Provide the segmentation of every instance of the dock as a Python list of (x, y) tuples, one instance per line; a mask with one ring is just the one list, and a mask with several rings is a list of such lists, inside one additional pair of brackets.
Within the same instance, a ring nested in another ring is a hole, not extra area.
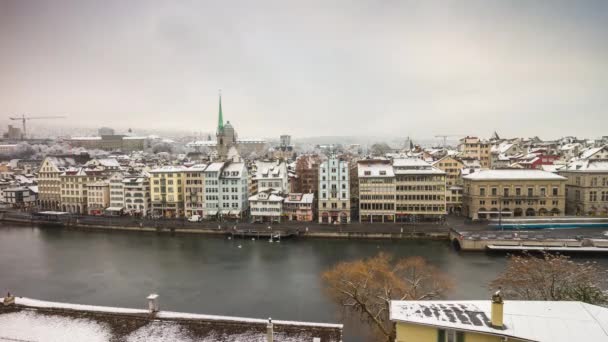
[(599, 254), (604, 253), (608, 253), (608, 247), (562, 247), (540, 246), (518, 246), (496, 245), (489, 245), (485, 248), (490, 251), (505, 252), (545, 252), (566, 254), (579, 253), (595, 253)]

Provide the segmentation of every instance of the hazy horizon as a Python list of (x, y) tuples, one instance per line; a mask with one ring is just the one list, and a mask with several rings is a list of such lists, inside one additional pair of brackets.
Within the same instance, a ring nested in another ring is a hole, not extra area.
[[(476, 135), (487, 138), (495, 130), (504, 136), (556, 138), (568, 135), (593, 138), (606, 135), (608, 94), (608, 1), (387, 1), (315, 1), (297, 2), (269, 1), (251, 2), (240, 0), (225, 2), (197, 1), (22, 1), (0, 0), (0, 99), (3, 123), (12, 115), (67, 115), (66, 126), (180, 130), (194, 132), (213, 132), (217, 123), (218, 89), (222, 88), (224, 116), (242, 137), (272, 137), (287, 133), (297, 137), (344, 136), (373, 136), (429, 138), (439, 134)], [(58, 121), (32, 122), (32, 128), (62, 125)]]

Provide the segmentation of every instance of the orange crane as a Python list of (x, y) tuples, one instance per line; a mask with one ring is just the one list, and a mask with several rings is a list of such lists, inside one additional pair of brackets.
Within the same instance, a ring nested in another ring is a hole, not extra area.
[(22, 117), (11, 117), (8, 119), (13, 120), (18, 120), (22, 121), (22, 128), (23, 132), (22, 135), (22, 139), (25, 139), (26, 135), (26, 121), (30, 120), (45, 119), (54, 119), (65, 118), (65, 116), (47, 116), (31, 117), (27, 117), (24, 115), (20, 116)]

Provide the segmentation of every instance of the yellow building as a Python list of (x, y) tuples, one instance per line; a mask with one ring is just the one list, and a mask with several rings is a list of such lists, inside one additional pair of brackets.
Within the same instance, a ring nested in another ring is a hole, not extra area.
[(567, 177), (566, 190), (566, 214), (571, 215), (608, 216), (608, 160), (587, 159), (575, 161), (569, 164), (563, 169), (558, 170), (560, 175)]
[(461, 170), (466, 166), (459, 158), (448, 155), (432, 163), (433, 166), (445, 172), (446, 174), (446, 208), (448, 213), (460, 214), (462, 210), (462, 194), (463, 190), (462, 186), (462, 180), (460, 176)]
[(580, 302), (568, 301), (503, 301), (500, 295), (495, 294), (491, 300), (453, 301), (392, 301), (390, 307), (390, 320), (395, 323), (396, 333), (396, 342), (501, 342), (505, 341), (522, 342), (561, 342), (584, 341), (608, 341), (608, 322), (605, 318), (608, 314), (607, 308)]
[(88, 188), (89, 184), (95, 183), (104, 179), (103, 171), (97, 170), (91, 170), (83, 168), (66, 169), (59, 177), (60, 181), (61, 197), (61, 210), (67, 212), (79, 214), (88, 214)]
[(565, 209), (565, 188), (566, 178), (550, 172), (539, 170), (506, 169), (502, 170), (479, 170), (463, 177), (463, 214), (474, 220), (481, 219), (505, 217), (540, 216), (563, 216)]
[(167, 166), (156, 169), (150, 171), (152, 214), (155, 217), (180, 218), (184, 217), (184, 186), (186, 168), (182, 166)]
[(476, 159), (480, 161), (481, 167), (485, 169), (490, 168), (490, 151), (491, 149), (490, 142), (486, 140), (483, 140), (477, 137), (471, 137), (467, 136), (467, 137), (461, 139), (459, 146), (460, 155), (464, 158), (472, 158)]
[(61, 192), (60, 175), (68, 168), (76, 165), (76, 161), (72, 158), (54, 157), (46, 157), (43, 161), (37, 175), (37, 181), (39, 192), (39, 201), (41, 209), (60, 210), (61, 208)]

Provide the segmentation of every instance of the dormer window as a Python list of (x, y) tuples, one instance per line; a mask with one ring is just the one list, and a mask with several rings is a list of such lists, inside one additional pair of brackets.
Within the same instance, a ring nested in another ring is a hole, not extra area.
[(364, 175), (369, 176), (371, 175), (371, 171), (364, 171)]

